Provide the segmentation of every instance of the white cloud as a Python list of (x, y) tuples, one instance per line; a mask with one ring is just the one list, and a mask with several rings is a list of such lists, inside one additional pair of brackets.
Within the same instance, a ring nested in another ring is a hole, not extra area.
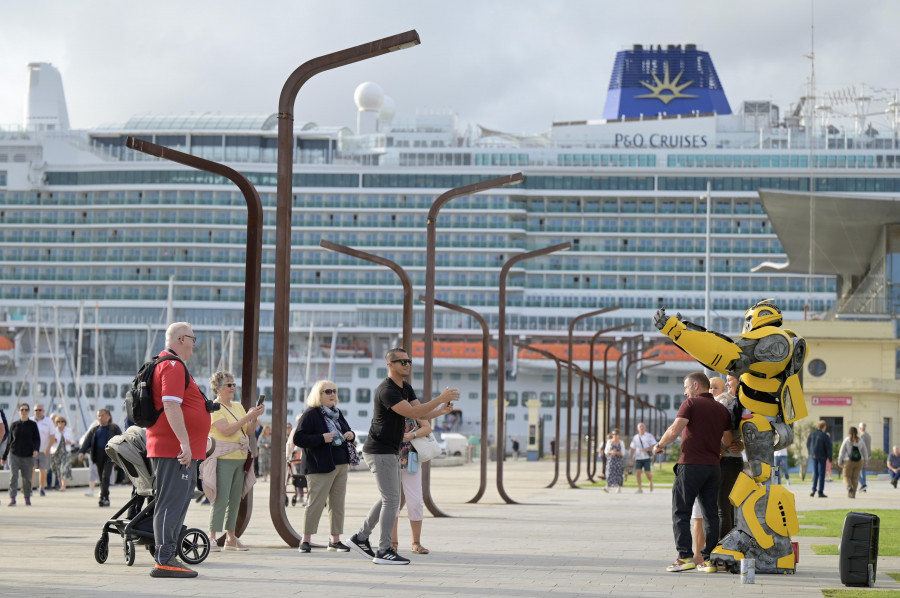
[[(310, 58), (411, 29), (419, 30), (423, 43), (418, 47), (316, 75), (299, 93), (295, 118), (325, 124), (354, 126), (353, 90), (362, 81), (375, 81), (397, 102), (398, 118), (411, 117), (417, 109), (455, 109), (462, 121), (514, 132), (545, 131), (552, 120), (600, 118), (615, 52), (635, 44), (695, 43), (710, 52), (734, 110), (745, 100), (772, 99), (785, 111), (804, 91), (809, 72), (810, 2), (761, 0), (749, 4), (716, 0), (645, 0), (626, 4), (603, 1), (459, 0), (450, 3), (404, 0), (362, 1), (193, 1), (158, 0), (150, 5), (101, 0), (85, 3), (39, 1), (5, 4), (0, 39), (0, 123), (21, 123), (28, 61), (49, 61), (61, 68), (73, 127), (90, 127), (144, 113), (230, 112), (275, 113), (280, 90), (289, 73)], [(900, 3), (885, 0), (851, 3), (839, 0), (815, 0), (817, 75), (822, 89), (862, 83), (885, 88), (900, 86), (897, 52), (893, 49), (896, 23), (900, 22)]]

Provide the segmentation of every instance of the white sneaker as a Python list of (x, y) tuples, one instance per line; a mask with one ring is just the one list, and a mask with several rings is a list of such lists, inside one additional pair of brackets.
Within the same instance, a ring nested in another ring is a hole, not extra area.
[(86, 496), (92, 497), (94, 496), (94, 492), (91, 490), (88, 491), (83, 494)]
[(637, 494), (643, 493), (642, 490), (643, 489), (638, 489), (634, 492)]

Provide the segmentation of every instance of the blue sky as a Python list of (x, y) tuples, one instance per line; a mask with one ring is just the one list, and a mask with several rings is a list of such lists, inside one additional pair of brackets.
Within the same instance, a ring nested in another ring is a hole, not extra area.
[(519, 134), (546, 131), (553, 120), (600, 119), (615, 52), (637, 44), (694, 43), (711, 54), (733, 109), (745, 100), (773, 100), (785, 111), (805, 93), (809, 64), (811, 12), (815, 23), (816, 73), (820, 91), (863, 84), (884, 90), (900, 87), (900, 62), (895, 29), (900, 20), (900, 3), (893, 0), (815, 0), (758, 0), (740, 3), (729, 0), (637, 0), (625, 3), (596, 0), (456, 0), (452, 2), (397, 0), (191, 1), (157, 0), (147, 3), (95, 0), (84, 2), (31, 0), (0, 5), (0, 123), (8, 125), (22, 122), (27, 62), (50, 61), (62, 71), (72, 127), (83, 128), (124, 121), (135, 114), (234, 113), (273, 114), (283, 82), (296, 67), (311, 58), (415, 28), (423, 39), (421, 46), (315, 76), (299, 93), (295, 118), (325, 125), (355, 126), (354, 88), (363, 81), (375, 81), (396, 101), (398, 118), (411, 118), (419, 111), (453, 109), (462, 122)]

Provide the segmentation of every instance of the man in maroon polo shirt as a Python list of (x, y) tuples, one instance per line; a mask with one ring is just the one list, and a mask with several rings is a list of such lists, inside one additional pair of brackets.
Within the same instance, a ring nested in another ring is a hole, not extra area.
[(719, 534), (717, 496), (720, 467), (721, 446), (731, 446), (733, 441), (730, 414), (724, 406), (716, 402), (709, 390), (710, 382), (704, 372), (694, 372), (684, 378), (684, 394), (686, 399), (681, 405), (673, 423), (659, 440), (654, 452), (659, 454), (682, 434), (681, 453), (675, 468), (676, 475), (672, 492), (673, 528), (678, 557), (674, 563), (666, 568), (672, 573), (698, 568), (693, 561), (693, 554), (690, 523), (693, 504), (698, 497), (704, 514), (704, 529), (707, 541), (701, 552), (703, 561), (698, 570), (705, 572), (716, 572), (716, 567), (709, 561), (711, 551), (715, 548)]

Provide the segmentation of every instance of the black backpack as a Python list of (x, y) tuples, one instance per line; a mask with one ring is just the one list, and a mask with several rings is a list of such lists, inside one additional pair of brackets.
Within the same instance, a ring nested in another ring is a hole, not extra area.
[(852, 446), (850, 454), (850, 461), (856, 462), (861, 461), (862, 457), (861, 456), (861, 452), (857, 446)]
[(190, 382), (190, 376), (186, 366), (180, 358), (173, 354), (165, 354), (156, 357), (152, 360), (144, 363), (133, 380), (131, 389), (127, 391), (125, 399), (126, 413), (133, 423), (140, 427), (146, 428), (155, 424), (162, 410), (157, 410), (154, 405), (152, 385), (152, 379), (156, 367), (160, 362), (168, 360), (176, 360), (184, 365), (185, 373), (185, 390)]

